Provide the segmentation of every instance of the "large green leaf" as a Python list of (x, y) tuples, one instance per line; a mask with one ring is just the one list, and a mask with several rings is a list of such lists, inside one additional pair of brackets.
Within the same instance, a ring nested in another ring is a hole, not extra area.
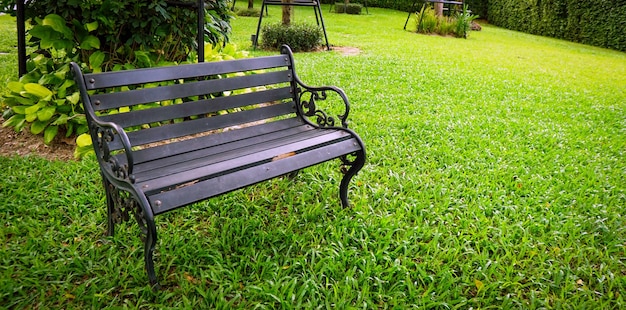
[(101, 68), (101, 66), (105, 59), (105, 53), (101, 51), (98, 50), (93, 53), (89, 58), (89, 64), (92, 69), (96, 72), (95, 70)]
[(99, 25), (97, 21), (93, 21), (95, 22), (85, 24), (85, 27), (88, 32), (91, 32), (97, 30)]
[(11, 109), (14, 113), (19, 114), (26, 114), (26, 109), (30, 107), (28, 106), (19, 105), (11, 107)]
[(2, 124), (3, 127), (15, 127), (21, 122), (23, 123), (25, 120), (25, 116), (22, 114), (16, 114), (11, 117)]
[(46, 121), (50, 120), (55, 113), (56, 112), (56, 108), (52, 106), (48, 106), (43, 108), (37, 112), (37, 116), (40, 121)]
[(69, 102), (73, 104), (77, 104), (79, 102), (80, 96), (80, 92), (75, 92), (71, 95), (66, 97), (66, 98)]
[(54, 139), (58, 132), (59, 127), (57, 126), (49, 126), (45, 129), (44, 134), (44, 143), (48, 144), (52, 142), (53, 138)]
[(40, 102), (36, 104), (28, 107), (26, 108), (25, 109), (24, 113), (27, 114), (34, 114), (38, 112), (39, 110), (45, 106), (46, 106), (45, 102)]
[(19, 93), (24, 90), (23, 86), (24, 86), (22, 83), (13, 81), (8, 83), (7, 86), (9, 89), (11, 91), (15, 93)]
[(92, 146), (92, 142), (91, 137), (90, 135), (85, 133), (80, 135), (76, 138), (76, 143), (78, 147), (81, 147)]
[(25, 120), (30, 123), (30, 122), (34, 122), (37, 118), (37, 113), (33, 113), (29, 114), (26, 114)]
[(87, 35), (83, 40), (80, 45), (81, 49), (88, 50), (95, 49), (99, 49), (100, 47), (100, 40), (96, 37), (91, 35)]
[(58, 15), (54, 14), (50, 14), (46, 16), (42, 22), (42, 24), (46, 26), (50, 26), (52, 28), (56, 31), (63, 34), (65, 38), (70, 39), (73, 37), (73, 33), (71, 29), (70, 28), (66, 26), (66, 22), (64, 18)]
[(58, 36), (58, 34), (51, 27), (47, 26), (35, 25), (27, 33), (33, 37), (41, 39), (53, 37), (51, 36)]
[(54, 125), (63, 125), (67, 124), (67, 121), (71, 118), (66, 114), (62, 114), (51, 124)]
[(50, 90), (43, 86), (39, 84), (35, 83), (28, 83), (23, 86), (26, 93), (35, 95), (39, 98), (43, 98), (42, 99), (47, 97), (52, 96), (53, 93)]
[(48, 122), (42, 121), (34, 121), (30, 126), (31, 133), (35, 135), (39, 134), (44, 131), (44, 130), (48, 124)]

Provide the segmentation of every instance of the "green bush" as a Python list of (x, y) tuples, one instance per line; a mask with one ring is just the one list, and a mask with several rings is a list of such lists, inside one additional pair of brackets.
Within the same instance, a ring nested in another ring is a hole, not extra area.
[(346, 4), (343, 2), (338, 2), (336, 3), (335, 4), (335, 12), (338, 13), (344, 13), (356, 15), (361, 14), (362, 9), (363, 5), (356, 3), (350, 3)]
[(251, 9), (243, 8), (237, 8), (235, 9), (235, 13), (237, 16), (248, 17), (259, 17), (260, 15), (260, 9), (254, 9), (256, 8)]
[(417, 25), (417, 32), (420, 33), (430, 34), (434, 33), (445, 36), (452, 34), (458, 37), (467, 38), (471, 29), (472, 22), (479, 16), (473, 15), (467, 10), (467, 6), (464, 6), (463, 11), (458, 13), (454, 17), (438, 16), (436, 15), (434, 9), (428, 6), (423, 6), (420, 11), (421, 12), (416, 13), (414, 18)]
[(321, 45), (323, 33), (320, 27), (314, 25), (302, 23), (294, 23), (289, 26), (285, 26), (280, 23), (271, 23), (263, 26), (261, 33), (261, 47), (265, 49), (279, 49), (281, 45), (285, 44), (289, 45), (294, 52), (299, 51), (313, 51)]
[[(3, 117), (6, 121), (1, 125), (20, 131), (27, 128), (34, 134), (43, 134), (44, 142), (51, 143), (60, 131), (68, 137), (81, 134), (87, 130), (82, 107), (78, 102), (78, 95), (68, 63), (74, 61), (82, 65), (86, 72), (97, 72), (184, 62), (190, 60), (195, 61), (197, 16), (196, 10), (183, 6), (171, 6), (169, 2), (162, 0), (137, 1), (89, 0), (84, 1), (68, 0), (39, 0), (27, 2), (25, 16), (32, 26), (29, 31), (34, 52), (30, 55), (27, 64), (28, 73), (15, 82), (9, 84), (9, 91), (2, 96)], [(226, 0), (211, 2), (212, 10), (206, 10), (205, 41), (215, 44), (228, 41), (230, 12)], [(0, 8), (12, 7), (14, 1), (0, 0)]]
[(492, 24), (509, 29), (535, 34), (553, 37), (581, 43), (609, 48), (626, 52), (626, 1), (600, 0), (559, 0), (545, 1), (489, 0), (489, 20)]
[(352, 14), (356, 15), (361, 14), (362, 9), (362, 5), (360, 4), (352, 3), (348, 3), (345, 8), (345, 12), (348, 14)]

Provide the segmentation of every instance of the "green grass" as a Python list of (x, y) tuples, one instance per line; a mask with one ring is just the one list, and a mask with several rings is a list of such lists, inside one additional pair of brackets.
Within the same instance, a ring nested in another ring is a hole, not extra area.
[[(148, 287), (136, 225), (122, 225), (114, 238), (105, 236), (105, 204), (95, 160), (64, 163), (33, 158), (3, 158), (0, 162), (0, 305), (10, 308), (163, 308), (452, 308), (564, 308), (615, 309), (626, 307), (626, 227), (624, 219), (626, 198), (626, 54), (618, 52), (485, 26), (466, 40), (419, 35), (402, 30), (406, 13), (370, 8), (370, 15), (331, 14), (326, 6), (323, 12), (331, 45), (360, 47), (359, 56), (343, 56), (336, 52), (297, 53), (297, 71), (309, 85), (334, 84), (345, 89), (352, 103), (351, 127), (361, 134), (368, 148), (368, 164), (351, 184), (352, 209), (340, 209), (337, 186), (340, 176), (335, 162), (304, 170), (295, 180), (274, 180), (157, 218), (160, 239), (156, 251), (157, 272), (166, 289), (155, 293)], [(233, 41), (242, 49), (250, 49), (249, 35), (255, 32), (257, 19), (241, 17), (233, 22)], [(314, 21), (313, 12), (299, 7), (295, 19)], [(270, 8), (270, 20), (279, 18), (279, 8)], [(270, 52), (253, 50), (253, 56)]]

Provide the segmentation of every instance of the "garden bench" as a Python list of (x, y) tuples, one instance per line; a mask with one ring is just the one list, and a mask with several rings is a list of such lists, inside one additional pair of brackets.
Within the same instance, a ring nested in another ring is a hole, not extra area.
[[(83, 103), (106, 194), (108, 214), (108, 234), (113, 236), (115, 224), (133, 217), (138, 221), (144, 240), (145, 264), (150, 283), (155, 287), (159, 286), (154, 269), (153, 254), (157, 238), (155, 216), (260, 182), (285, 175), (291, 175), (304, 168), (339, 158), (344, 175), (338, 188), (342, 207), (349, 206), (347, 193), (350, 180), (363, 167), (365, 160), (365, 147), (358, 135), (347, 127), (349, 103), (343, 91), (333, 86), (311, 87), (304, 84), (296, 75), (293, 55), (288, 46), (283, 46), (279, 55), (215, 62), (101, 73), (84, 74), (76, 63), (71, 64)], [(330, 106), (333, 100), (341, 105), (339, 115), (333, 117), (318, 108), (322, 102)]]

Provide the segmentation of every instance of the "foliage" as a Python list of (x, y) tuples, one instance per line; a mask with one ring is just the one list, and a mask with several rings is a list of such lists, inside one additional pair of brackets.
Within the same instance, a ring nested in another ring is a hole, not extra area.
[(479, 17), (471, 14), (468, 10), (467, 5), (464, 5), (462, 11), (456, 13), (455, 20), (455, 30), (454, 32), (456, 36), (466, 38), (468, 37), (471, 29), (471, 25), (474, 20)]
[(260, 15), (260, 9), (252, 8), (253, 9), (241, 8), (237, 7), (234, 12), (237, 16), (246, 17), (259, 17)]
[(565, 0), (543, 1), (489, 0), (489, 21), (495, 25), (524, 32), (564, 39), (571, 41), (604, 47), (622, 51), (626, 51), (626, 1), (600, 0)]
[[(51, 143), (61, 127), (68, 137), (74, 134), (80, 134), (87, 131), (82, 107), (79, 103), (79, 94), (74, 84), (68, 62), (80, 60), (79, 51), (88, 52), (100, 48), (100, 42), (97, 38), (90, 34), (98, 28), (98, 23), (83, 24), (81, 31), (74, 33), (60, 16), (52, 14), (37, 22), (30, 31), (31, 36), (39, 41), (39, 45), (42, 50), (40, 54), (33, 53), (27, 65), (28, 73), (20, 78), (18, 82), (10, 82), (8, 86), (9, 92), (3, 96), (3, 104), (10, 108), (4, 112), (5, 120), (2, 127), (13, 127), (17, 132), (29, 125), (31, 133), (36, 135), (43, 133), (45, 143)], [(98, 68), (104, 56), (101, 52), (91, 53), (91, 65)], [(74, 49), (74, 41), (82, 50)]]
[(445, 36), (451, 34), (453, 34), (458, 37), (467, 38), (471, 29), (471, 24), (478, 16), (473, 15), (467, 10), (467, 6), (464, 6), (462, 12), (457, 12), (455, 17), (437, 16), (434, 10), (428, 6), (423, 6), (420, 12), (415, 14), (414, 19), (417, 25), (417, 32), (421, 33), (432, 34), (434, 33)]
[(348, 3), (336, 2), (334, 8), (335, 6), (335, 12), (338, 13), (343, 13), (356, 15), (361, 14), (362, 9), (363, 5), (356, 3)]
[(281, 24), (273, 23), (269, 23), (264, 25), (261, 31), (262, 40), (261, 43), (261, 47), (265, 49), (278, 49), (284, 44), (289, 45), (294, 52), (303, 51), (310, 51), (315, 49), (320, 46), (323, 37), (323, 33), (320, 27), (306, 23), (293, 23), (289, 26), (285, 26)]
[[(44, 133), (44, 142), (50, 143), (59, 132), (63, 132), (68, 136), (84, 133), (86, 129), (82, 107), (77, 104), (77, 93), (68, 64), (71, 60), (81, 64), (89, 72), (97, 72), (184, 62), (195, 58), (197, 25), (196, 10), (185, 5), (193, 2), (182, 2), (181, 7), (164, 0), (132, 1), (94, 0), (88, 1), (65, 0), (59, 1), (39, 0), (26, 3), (26, 17), (33, 25), (29, 31), (35, 51), (30, 57), (28, 65), (29, 72), (18, 81), (11, 84), (10, 92), (4, 95), (3, 107), (9, 108), (4, 114), (8, 118), (2, 125), (20, 131), (28, 126), (33, 134)], [(230, 11), (226, 0), (210, 2), (210, 10), (206, 10), (205, 40), (213, 45), (228, 41)], [(1, 0), (0, 6), (8, 5), (6, 1)]]

